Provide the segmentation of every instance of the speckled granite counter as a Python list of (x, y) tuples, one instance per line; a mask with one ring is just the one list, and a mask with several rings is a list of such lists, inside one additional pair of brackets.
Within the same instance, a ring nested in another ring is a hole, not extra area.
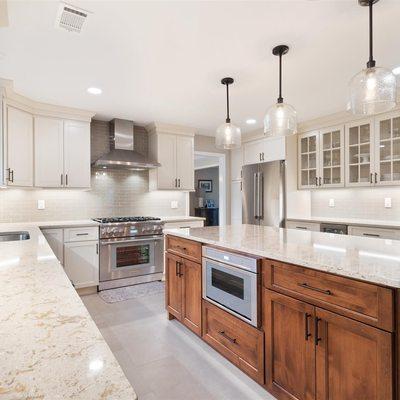
[(254, 225), (232, 225), (230, 226), (178, 229), (167, 229), (164, 233), (247, 253), (323, 271), (396, 288), (400, 288), (400, 248), (399, 241), (340, 235), (325, 233), (266, 227), (262, 227)]
[[(0, 398), (9, 400), (28, 399), (83, 399), (87, 400), (102, 399), (136, 399), (136, 395), (122, 370), (56, 258), (38, 227), (44, 223), (30, 223), (25, 224), (0, 224), (0, 231), (24, 230), (29, 232), (31, 238), (25, 241), (0, 243)], [(68, 225), (63, 222), (61, 226), (70, 226), (76, 223), (86, 226), (88, 221), (71, 221)], [(52, 226), (60, 226), (60, 221), (55, 221)]]

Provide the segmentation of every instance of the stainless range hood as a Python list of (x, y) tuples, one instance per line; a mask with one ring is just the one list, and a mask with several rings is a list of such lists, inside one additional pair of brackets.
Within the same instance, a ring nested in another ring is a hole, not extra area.
[(139, 153), (134, 150), (134, 125), (133, 121), (118, 119), (113, 119), (110, 124), (111, 127), (110, 132), (110, 152), (102, 156), (93, 163), (95, 167), (127, 169), (138, 170), (151, 169), (161, 166), (158, 162), (148, 161), (147, 157)]

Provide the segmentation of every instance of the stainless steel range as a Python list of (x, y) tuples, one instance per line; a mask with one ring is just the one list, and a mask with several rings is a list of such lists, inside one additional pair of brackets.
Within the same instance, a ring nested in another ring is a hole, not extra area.
[(100, 223), (100, 277), (99, 290), (102, 290), (125, 286), (157, 280), (161, 280), (163, 272), (163, 228), (164, 224), (159, 218), (151, 217), (117, 217), (115, 218), (99, 218), (94, 220)]

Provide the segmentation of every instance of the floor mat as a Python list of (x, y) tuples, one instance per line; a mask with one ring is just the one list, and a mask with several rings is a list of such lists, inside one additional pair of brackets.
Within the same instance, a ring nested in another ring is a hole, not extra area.
[(152, 295), (158, 294), (164, 292), (165, 288), (165, 282), (156, 281), (154, 282), (145, 283), (119, 288), (106, 290), (99, 292), (99, 296), (107, 303), (113, 303), (142, 297)]

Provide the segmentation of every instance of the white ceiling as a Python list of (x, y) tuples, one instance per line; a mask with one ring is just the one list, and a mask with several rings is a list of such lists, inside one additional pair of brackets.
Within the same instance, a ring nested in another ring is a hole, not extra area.
[[(231, 119), (245, 131), (261, 127), (264, 111), (276, 100), (278, 63), (270, 51), (274, 45), (285, 43), (291, 47), (289, 54), (284, 58), (284, 99), (297, 109), (300, 121), (343, 110), (346, 105), (348, 79), (366, 65), (367, 58), (367, 9), (359, 7), (356, 0), (238, 1), (161, 1), (89, 1), (71, 0), (72, 4), (93, 11), (82, 34), (71, 33), (54, 28), (59, 3), (55, 1), (9, 1), (9, 28), (0, 28), (0, 77), (14, 80), (14, 87), (20, 93), (40, 101), (92, 110), (101, 118), (108, 119), (112, 117), (129, 118), (140, 124), (154, 121), (192, 126), (198, 128), (201, 133), (213, 135), (216, 127), (225, 119), (225, 90), (219, 82), (223, 76), (232, 76), (236, 81), (231, 90)], [(400, 0), (381, 0), (375, 7), (375, 56), (378, 65), (393, 67), (400, 65), (400, 52), (398, 26), (400, 18)], [(85, 90), (90, 86), (103, 88), (102, 96), (88, 95)], [(247, 118), (257, 118), (257, 125), (248, 126), (244, 123)]]

